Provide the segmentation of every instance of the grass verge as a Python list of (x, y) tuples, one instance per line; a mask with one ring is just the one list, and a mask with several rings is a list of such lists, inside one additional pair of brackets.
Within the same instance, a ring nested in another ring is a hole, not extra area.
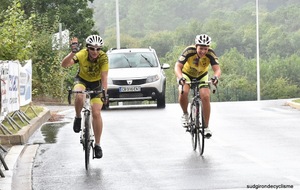
[[(27, 106), (21, 107), (20, 110), (28, 116), (30, 120), (31, 120), (36, 117), (35, 112), (38, 116), (44, 109), (44, 108), (40, 106), (36, 106), (32, 105), (30, 109), (28, 105)], [(16, 126), (12, 127), (12, 126), (7, 119), (4, 119), (2, 122), (2, 123), (8, 130), (14, 134), (16, 134), (20, 129)], [(14, 120), (21, 128), (29, 124), (25, 121), (22, 121), (16, 114), (13, 118)], [(2, 131), (0, 129), (0, 135), (4, 135)], [(12, 113), (8, 114), (11, 115), (12, 115)]]
[(296, 99), (294, 100), (293, 101), (293, 102), (300, 103), (300, 99)]

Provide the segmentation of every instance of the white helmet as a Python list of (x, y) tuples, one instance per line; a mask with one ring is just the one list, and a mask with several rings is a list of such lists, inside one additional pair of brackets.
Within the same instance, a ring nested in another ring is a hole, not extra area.
[(97, 46), (102, 47), (104, 43), (102, 38), (100, 36), (96, 35), (91, 35), (87, 37), (86, 40), (86, 46), (90, 45), (93, 46)]
[(203, 34), (199, 34), (201, 35), (197, 35), (195, 39), (195, 45), (199, 45), (208, 46), (211, 44), (211, 37), (207, 36), (209, 35)]

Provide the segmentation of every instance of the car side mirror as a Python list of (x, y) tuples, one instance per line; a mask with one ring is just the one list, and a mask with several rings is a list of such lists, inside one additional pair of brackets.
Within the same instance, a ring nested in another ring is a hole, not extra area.
[(170, 67), (170, 65), (166, 63), (164, 63), (161, 68), (164, 69), (169, 69)]

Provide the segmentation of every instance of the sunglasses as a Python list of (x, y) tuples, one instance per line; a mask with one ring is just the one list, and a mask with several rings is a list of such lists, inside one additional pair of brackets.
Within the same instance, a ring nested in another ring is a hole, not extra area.
[(100, 48), (88, 47), (89, 50), (93, 51), (97, 50), (95, 51), (100, 51), (102, 49)]

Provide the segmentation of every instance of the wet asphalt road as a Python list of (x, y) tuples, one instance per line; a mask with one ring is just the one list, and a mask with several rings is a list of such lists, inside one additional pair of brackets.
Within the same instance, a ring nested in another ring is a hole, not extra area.
[(84, 153), (79, 142), (79, 135), (72, 132), (72, 122), (74, 115), (73, 109), (64, 112), (65, 116), (64, 122), (44, 126), (29, 140), (31, 144), (40, 143), (33, 165), (32, 174), (32, 187), (36, 190), (47, 190), (70, 189), (74, 190), (91, 189), (117, 190), (154, 189), (170, 190), (193, 189), (246, 189), (255, 185), (279, 185), (287, 187), (300, 188), (300, 153), (299, 149), (300, 145), (300, 111), (285, 105), (285, 100), (275, 101), (212, 103), (211, 126), (213, 137), (207, 141), (203, 158), (192, 150), (190, 137), (180, 125), (181, 112), (178, 104), (167, 105), (166, 109), (159, 109), (148, 107), (144, 108), (107, 110), (102, 113), (105, 125), (101, 142), (104, 155), (102, 159), (91, 160), (89, 172), (85, 170), (84, 161)]

